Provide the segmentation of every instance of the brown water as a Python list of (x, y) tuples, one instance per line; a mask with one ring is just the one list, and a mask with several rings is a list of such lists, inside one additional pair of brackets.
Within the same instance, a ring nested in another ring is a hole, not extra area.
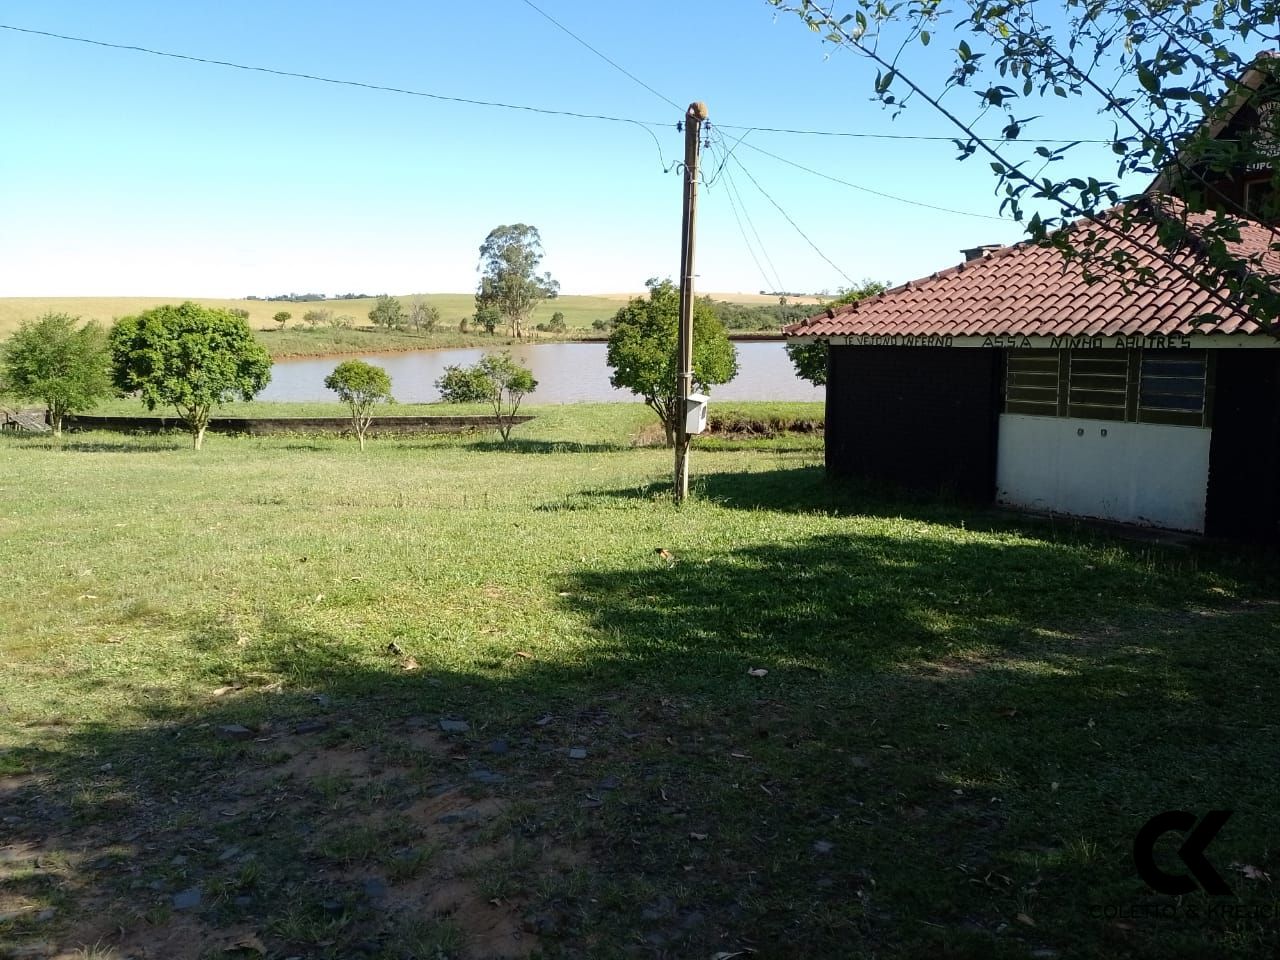
[[(532, 370), (539, 386), (528, 402), (543, 403), (633, 401), (639, 399), (630, 392), (611, 387), (603, 343), (522, 344), (511, 348), (513, 355)], [(823, 400), (825, 390), (797, 377), (781, 342), (737, 342), (739, 374), (732, 382), (711, 389), (714, 400)], [(480, 349), (444, 349), (361, 356), (365, 360), (385, 368), (391, 377), (394, 395), (399, 402), (432, 402), (440, 399), (434, 384), (447, 365), (471, 365), (487, 351)], [(271, 382), (257, 399), (276, 401), (325, 401), (335, 399), (322, 382), (340, 358), (280, 360), (273, 365)]]

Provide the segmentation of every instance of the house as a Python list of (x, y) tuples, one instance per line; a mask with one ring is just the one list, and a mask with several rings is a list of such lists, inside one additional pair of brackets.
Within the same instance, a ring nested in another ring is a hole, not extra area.
[[(1035, 511), (1249, 539), (1280, 539), (1280, 337), (1253, 320), (1227, 290), (1209, 289), (1194, 278), (1206, 274), (1207, 245), (1199, 240), (1214, 216), (1190, 213), (1161, 189), (1178, 189), (1177, 179), (1164, 174), (1152, 186), (1140, 224), (1126, 223), (1118, 241), (1154, 279), (1143, 284), (1116, 273), (1089, 281), (1080, 264), (1032, 241), (1001, 249), (974, 247), (959, 265), (790, 326), (786, 333), (794, 340), (825, 340), (829, 345), (825, 461), (831, 475), (857, 477)], [(1249, 220), (1228, 248), (1248, 259), (1255, 276), (1280, 274), (1279, 234), (1264, 222)], [(1270, 171), (1253, 168), (1217, 183), (1221, 193), (1243, 200), (1269, 200)], [(1219, 123), (1212, 135), (1239, 136), (1240, 125), (1265, 114), (1248, 99), (1248, 82), (1229, 119)], [(1171, 222), (1185, 224), (1187, 235), (1171, 262), (1158, 254), (1157, 231)], [(1115, 212), (1070, 228), (1087, 234), (1121, 222)]]

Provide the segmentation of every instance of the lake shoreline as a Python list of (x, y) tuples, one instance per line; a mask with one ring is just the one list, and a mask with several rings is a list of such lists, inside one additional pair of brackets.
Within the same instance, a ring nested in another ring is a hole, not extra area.
[[(405, 353), (462, 349), (486, 349), (490, 346), (506, 348), (516, 346), (564, 344), (602, 344), (607, 342), (607, 336), (596, 337), (583, 336), (576, 337), (517, 340), (509, 337), (475, 338), (464, 342), (435, 346), (408, 344), (401, 346), (364, 349), (330, 350), (302, 353), (271, 353), (272, 362), (333, 359), (354, 356), (391, 356)], [(729, 339), (733, 342), (785, 342), (785, 335), (780, 332), (729, 332)]]

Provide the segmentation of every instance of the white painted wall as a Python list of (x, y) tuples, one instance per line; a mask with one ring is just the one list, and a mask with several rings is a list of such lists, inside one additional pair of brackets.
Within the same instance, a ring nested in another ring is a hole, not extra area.
[(997, 502), (1034, 510), (1199, 532), (1204, 530), (1211, 430), (1202, 428), (1007, 414), (1000, 416), (997, 474)]

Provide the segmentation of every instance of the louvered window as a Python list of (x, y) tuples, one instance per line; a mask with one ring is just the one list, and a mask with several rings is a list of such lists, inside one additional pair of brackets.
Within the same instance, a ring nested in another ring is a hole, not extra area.
[(1009, 350), (1004, 383), (1005, 413), (1192, 426), (1209, 425), (1212, 390), (1212, 365), (1206, 351), (1176, 350)]
[(1129, 351), (1118, 351), (1114, 354), (1104, 354), (1097, 351), (1070, 351), (1069, 363), (1068, 417), (1124, 421), (1126, 417), (1129, 370)]
[(1056, 416), (1058, 411), (1060, 351), (1046, 350), (1020, 350), (1010, 351), (1006, 372), (1005, 394), (1007, 412), (1046, 416)]
[(1146, 351), (1141, 358), (1141, 379), (1137, 418), (1142, 422), (1150, 422), (1202, 426), (1206, 423), (1208, 391), (1208, 360), (1205, 351)]

